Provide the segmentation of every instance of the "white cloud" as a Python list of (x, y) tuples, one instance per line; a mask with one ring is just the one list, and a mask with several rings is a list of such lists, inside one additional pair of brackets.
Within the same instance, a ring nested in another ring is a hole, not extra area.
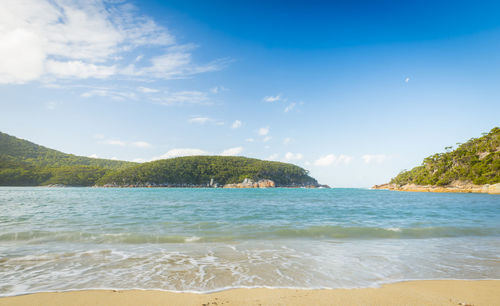
[(96, 154), (92, 154), (87, 157), (91, 158), (98, 158), (98, 155)]
[(342, 155), (337, 156), (333, 154), (330, 154), (323, 156), (316, 160), (312, 163), (316, 166), (326, 166), (335, 165), (335, 166), (342, 163), (344, 164), (348, 164), (352, 161), (352, 157), (351, 156), (340, 154)]
[(116, 100), (137, 99), (137, 97), (135, 93), (131, 92), (120, 91), (107, 88), (96, 88), (81, 94), (81, 97), (85, 98), (98, 97), (108, 97), (114, 100)]
[(151, 144), (147, 142), (143, 141), (135, 141), (137, 142), (133, 142), (132, 145), (139, 148), (147, 148), (151, 147)]
[[(35, 80), (48, 80), (52, 82), (61, 78), (108, 78), (115, 75), (128, 76), (139, 76), (147, 78), (177, 78), (220, 69), (227, 65), (228, 59), (216, 60), (203, 65), (195, 65), (190, 51), (196, 46), (179, 44), (167, 29), (155, 23), (153, 19), (140, 15), (133, 5), (119, 1), (94, 0), (90, 1), (66, 0), (2, 0), (0, 4), (0, 83), (23, 83)], [(142, 46), (161, 48), (164, 53), (143, 59), (144, 55), (139, 55), (132, 60), (129, 53)], [(138, 61), (150, 63), (136, 67)]]
[(193, 117), (188, 120), (189, 123), (204, 124), (213, 120), (213, 119), (206, 117)]
[(118, 140), (108, 139), (110, 140), (105, 140), (100, 142), (100, 143), (110, 145), (125, 146), (126, 144), (125, 142)]
[(86, 63), (82, 61), (78, 60), (70, 61), (65, 61), (47, 60), (45, 64), (45, 72), (59, 78), (79, 78), (83, 79), (90, 78), (100, 78), (98, 79), (106, 78), (116, 73), (116, 66), (97, 65), (92, 63)]
[(216, 86), (210, 89), (210, 91), (211, 93), (216, 94), (223, 91), (227, 91), (228, 89), (223, 86)]
[(292, 103), (290, 103), (284, 110), (285, 114), (286, 113), (294, 109), (296, 105), (296, 103), (294, 102)]
[(380, 164), (387, 160), (390, 157), (384, 154), (366, 154), (362, 156), (362, 158), (366, 164), (376, 163)]
[(49, 110), (54, 110), (56, 108), (57, 104), (57, 103), (53, 101), (48, 101), (50, 102), (45, 103), (45, 107)]
[[(43, 74), (45, 57), (42, 44), (42, 38), (38, 36), (35, 32), (20, 28), (14, 28), (6, 29), (4, 25), (0, 30), (0, 83), (22, 83), (37, 79)], [(9, 11), (0, 6), (0, 20), (8, 18)]]
[(256, 140), (253, 138), (248, 138), (244, 141), (250, 142), (254, 142)]
[(263, 138), (263, 142), (267, 142), (271, 140), (273, 138), (270, 136), (266, 136)]
[(109, 159), (113, 160), (118, 160), (118, 158), (114, 156)]
[(146, 162), (146, 160), (142, 158), (136, 158), (131, 161), (135, 162), (140, 163)]
[(151, 160), (165, 159), (184, 156), (185, 156), (208, 155), (209, 153), (205, 151), (200, 149), (188, 148), (176, 148), (170, 150), (161, 156), (155, 157)]
[(300, 153), (296, 153), (288, 152), (285, 155), (285, 159), (286, 161), (301, 160), (303, 157), (304, 156)]
[(281, 94), (279, 94), (275, 96), (267, 96), (263, 98), (263, 101), (271, 103), (273, 102), (280, 101), (281, 99)]
[(267, 159), (270, 160), (277, 160), (279, 156), (279, 154), (275, 153), (273, 154), (270, 155), (270, 157), (269, 155)]
[(95, 137), (93, 138), (98, 139), (103, 139), (106, 137), (102, 134), (97, 134), (93, 136)]
[(410, 78), (408, 77), (405, 78), (405, 83), (408, 83), (410, 80)]
[(137, 88), (137, 90), (143, 93), (155, 93), (160, 92), (158, 91), (160, 90), (156, 89), (145, 87), (140, 86), (140, 87)]
[(231, 127), (232, 129), (236, 129), (242, 126), (242, 122), (240, 120), (236, 120), (232, 123)]
[(263, 127), (259, 129), (258, 132), (258, 133), (260, 136), (264, 136), (268, 135), (269, 131), (269, 127)]
[(283, 144), (286, 145), (292, 142), (293, 140), (292, 138), (288, 137), (287, 137), (283, 139)]
[(165, 105), (174, 105), (197, 104), (209, 104), (208, 100), (209, 100), (207, 95), (205, 92), (195, 91), (180, 91), (178, 92), (168, 92), (164, 93), (161, 97), (157, 97), (150, 99), (153, 101), (160, 104)]
[(235, 156), (241, 154), (243, 151), (243, 147), (239, 146), (241, 147), (236, 147), (227, 149), (220, 153), (222, 154), (219, 155), (224, 156)]

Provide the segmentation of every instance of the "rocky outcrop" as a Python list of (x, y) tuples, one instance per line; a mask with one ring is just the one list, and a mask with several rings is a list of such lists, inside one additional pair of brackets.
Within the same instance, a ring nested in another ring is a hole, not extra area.
[(274, 181), (267, 179), (262, 179), (256, 182), (255, 182), (251, 179), (247, 178), (246, 177), (242, 183), (231, 184), (227, 184), (222, 187), (225, 188), (271, 188), (275, 187), (275, 185)]
[(496, 194), (500, 194), (500, 183), (494, 184), (477, 185), (468, 183), (458, 182), (453, 182), (452, 184), (444, 186), (421, 185), (409, 184), (404, 185), (390, 184), (375, 185), (371, 189), (381, 189), (401, 191), (420, 192), (443, 192), (466, 193), (479, 193)]

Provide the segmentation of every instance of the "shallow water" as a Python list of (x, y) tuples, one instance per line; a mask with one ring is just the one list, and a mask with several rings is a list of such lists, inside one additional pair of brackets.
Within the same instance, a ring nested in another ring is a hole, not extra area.
[(158, 189), (66, 188), (39, 188), (1, 187), (0, 195), (0, 296), (29, 292), (94, 288), (139, 288), (205, 292), (233, 287), (289, 287), (312, 288), (363, 287), (410, 279), (500, 279), (500, 195), (413, 193), (357, 189)]

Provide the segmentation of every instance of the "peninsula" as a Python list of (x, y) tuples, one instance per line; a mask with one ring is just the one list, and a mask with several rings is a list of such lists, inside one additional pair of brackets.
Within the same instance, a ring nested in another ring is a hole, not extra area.
[(403, 171), (394, 178), (388, 184), (376, 185), (371, 189), (384, 189), (402, 191), (425, 192), (455, 192), (500, 194), (500, 128), (495, 127), (488, 133), (484, 133), (480, 138), (473, 138), (462, 144), (459, 143), (454, 151), (451, 146), (444, 149), (448, 152), (435, 154), (424, 159), (423, 164), (408, 171)]

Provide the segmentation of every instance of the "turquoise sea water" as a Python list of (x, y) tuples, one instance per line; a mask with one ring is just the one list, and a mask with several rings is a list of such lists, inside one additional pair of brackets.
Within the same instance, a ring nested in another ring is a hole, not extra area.
[(130, 289), (134, 288), (205, 292), (234, 287), (285, 287), (318, 288), (363, 287), (410, 279), (500, 279), (500, 196), (480, 194), (409, 193), (377, 190), (349, 189), (168, 189), (59, 188), (2, 187), (0, 191), (0, 295), (10, 295), (28, 292), (98, 288)]

